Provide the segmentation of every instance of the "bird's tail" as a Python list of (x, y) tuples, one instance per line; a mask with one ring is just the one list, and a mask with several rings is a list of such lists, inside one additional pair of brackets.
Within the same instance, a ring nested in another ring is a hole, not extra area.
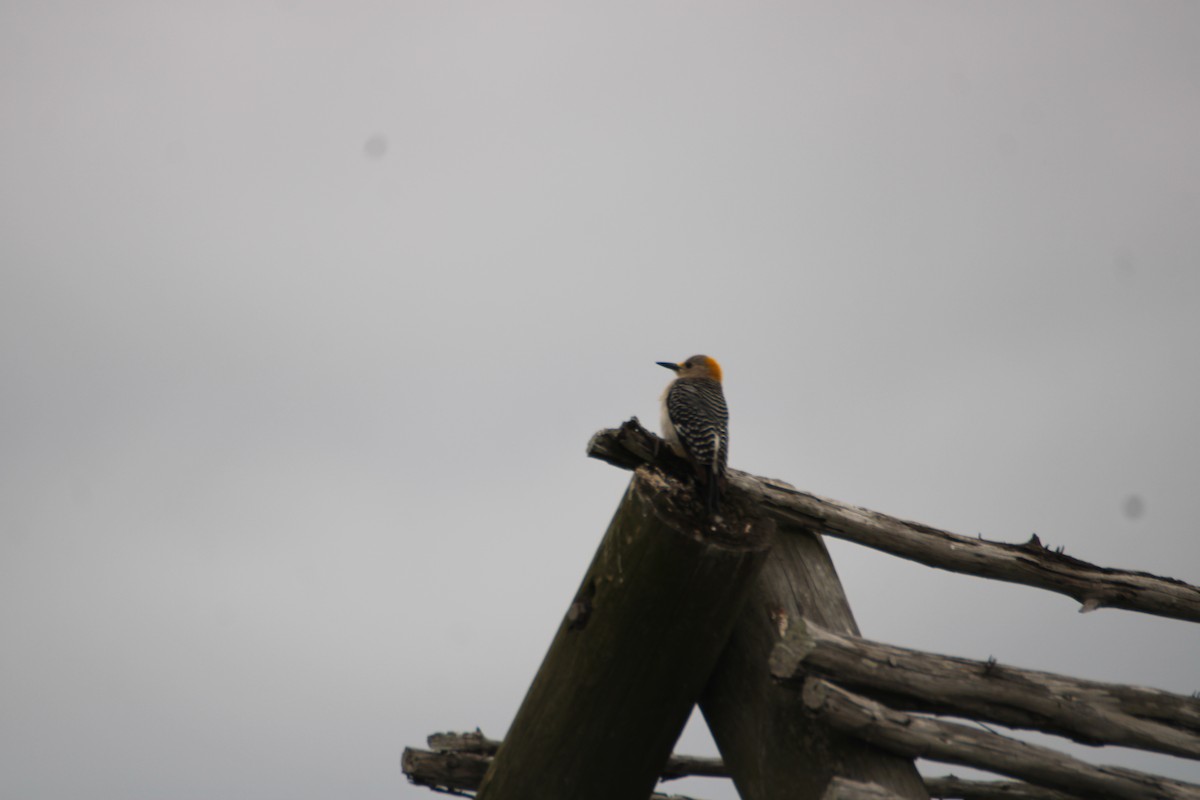
[(714, 472), (710, 472), (705, 478), (703, 490), (706, 509), (710, 515), (715, 515), (719, 510), (720, 503), (722, 498), (722, 481), (720, 476)]

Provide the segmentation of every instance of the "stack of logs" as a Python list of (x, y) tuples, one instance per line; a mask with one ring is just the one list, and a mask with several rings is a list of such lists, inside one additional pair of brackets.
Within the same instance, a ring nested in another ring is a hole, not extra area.
[[(1080, 601), (1082, 612), (1110, 606), (1200, 623), (1200, 587), (1144, 573), (1097, 567), (1030, 541), (1020, 546), (964, 537), (797, 491), (786, 484), (735, 472), (720, 518), (705, 517), (686, 477), (688, 470), (634, 419), (617, 429), (601, 431), (589, 442), (588, 454), (636, 473), (503, 745), (478, 733), (429, 736), (429, 750), (405, 749), (402, 766), (411, 781), (437, 790), (495, 800), (530, 798), (646, 800), (659, 780), (696, 775), (732, 778), (743, 800), (892, 800), (935, 797), (965, 800), (1200, 799), (1197, 785), (1122, 768), (1099, 766), (995, 732), (930, 716), (945, 715), (1054, 734), (1090, 745), (1112, 744), (1200, 760), (1200, 700), (1153, 689), (1107, 684), (895, 647), (862, 639), (821, 537), (829, 534), (939, 568), (1061, 592)], [(724, 760), (670, 755), (670, 750), (695, 704), (699, 704)], [(995, 782), (919, 776), (912, 763), (915, 758), (967, 766), (1009, 777)]]

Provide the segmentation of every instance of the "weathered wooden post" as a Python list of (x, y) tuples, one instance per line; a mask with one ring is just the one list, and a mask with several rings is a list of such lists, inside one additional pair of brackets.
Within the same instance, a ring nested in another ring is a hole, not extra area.
[(678, 737), (719, 656), (770, 547), (774, 525), (751, 504), (730, 496), (715, 523), (705, 516), (690, 486), (651, 467), (638, 468), (599, 548), (498, 753), (480, 787), (479, 800), (644, 800), (650, 795)]
[(791, 626), (802, 624), (806, 617), (840, 633), (859, 633), (829, 554), (819, 537), (802, 529), (781, 527), (777, 543), (744, 608), (724, 654), (700, 701), (700, 707), (743, 800), (821, 800), (834, 777), (875, 784), (906, 800), (927, 800), (929, 795), (911, 760), (893, 755), (836, 730), (807, 714), (800, 694), (776, 682), (767, 666), (773, 649)]

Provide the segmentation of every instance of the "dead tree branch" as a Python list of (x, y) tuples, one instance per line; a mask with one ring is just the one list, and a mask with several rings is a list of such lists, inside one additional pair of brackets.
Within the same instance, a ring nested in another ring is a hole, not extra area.
[[(1153, 689), (1094, 682), (1046, 672), (1020, 669), (996, 663), (932, 654), (835, 633), (801, 619), (772, 653), (771, 670), (777, 678), (800, 680), (813, 673), (899, 709), (946, 714), (1052, 733), (1089, 745), (1114, 744), (1200, 760), (1200, 700)], [(1145, 718), (1145, 709), (1153, 709), (1158, 717)]]
[(837, 728), (900, 755), (975, 767), (1094, 800), (1200, 800), (1200, 786), (1117, 767), (1095, 766), (1050, 749), (958, 724), (916, 716), (887, 708), (879, 703), (849, 692), (820, 678), (809, 678), (804, 682), (803, 696), (807, 707)]
[[(1100, 567), (1044, 547), (1036, 535), (1024, 544), (1010, 544), (963, 536), (803, 492), (786, 484), (731, 470), (731, 483), (754, 495), (783, 527), (796, 525), (857, 543), (935, 568), (1031, 586), (1067, 595), (1081, 603), (1081, 611), (1112, 607), (1200, 623), (1200, 587), (1148, 573)], [(631, 419), (619, 428), (598, 431), (588, 444), (588, 455), (629, 470), (647, 462), (682, 475), (662, 441)]]

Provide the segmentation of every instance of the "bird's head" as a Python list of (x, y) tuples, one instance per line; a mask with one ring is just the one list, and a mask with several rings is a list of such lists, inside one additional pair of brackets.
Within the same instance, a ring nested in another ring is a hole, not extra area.
[(716, 360), (706, 355), (695, 355), (680, 363), (668, 362), (655, 362), (659, 365), (674, 371), (682, 378), (710, 378), (720, 382), (722, 378), (722, 369)]

